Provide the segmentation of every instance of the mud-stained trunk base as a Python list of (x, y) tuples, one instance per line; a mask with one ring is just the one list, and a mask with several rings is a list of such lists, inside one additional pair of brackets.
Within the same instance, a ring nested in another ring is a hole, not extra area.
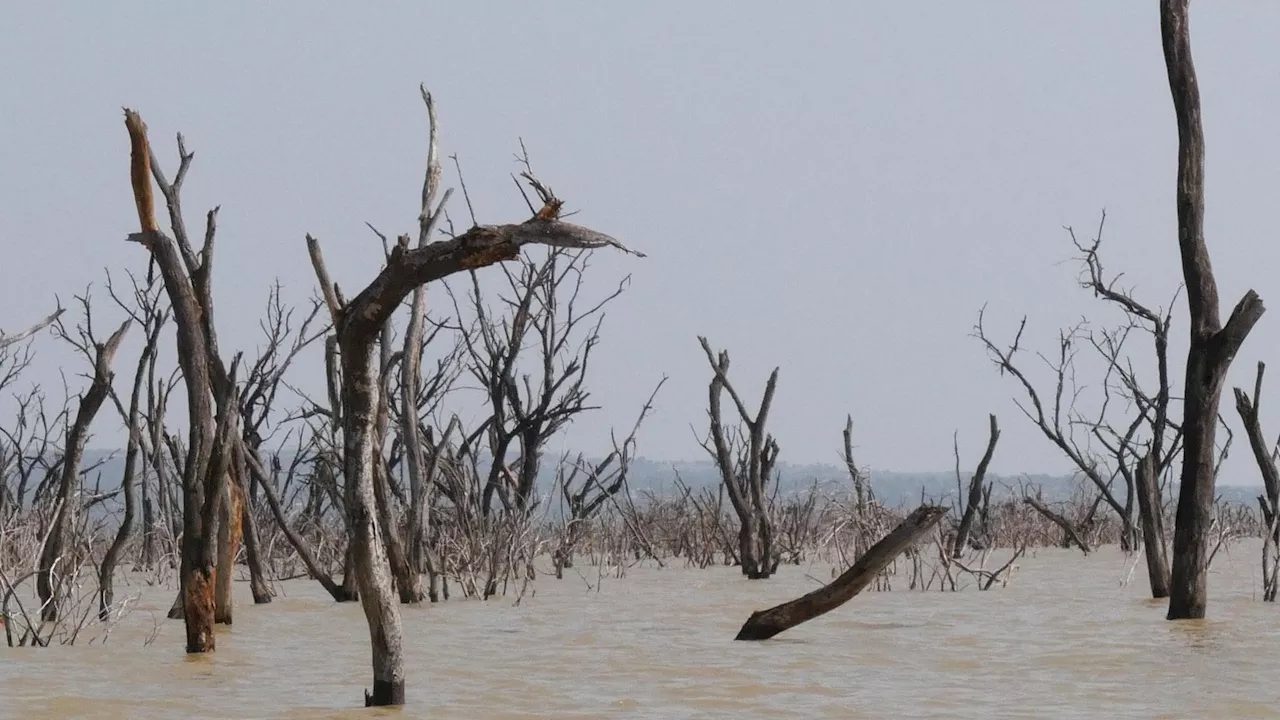
[(399, 706), (405, 704), (405, 686), (403, 681), (388, 681), (375, 679), (372, 693), (365, 691), (365, 707), (382, 706)]
[(182, 609), (186, 627), (187, 645), (187, 653), (199, 653), (215, 651), (214, 621), (215, 611), (214, 590), (215, 580), (213, 571), (202, 569), (196, 569), (189, 573), (185, 585)]
[(734, 640), (764, 640), (837, 608), (861, 592), (898, 556), (933, 528), (946, 513), (947, 509), (923, 504), (906, 517), (895, 529), (869, 549), (847, 570), (831, 583), (799, 598), (763, 611), (753, 612)]

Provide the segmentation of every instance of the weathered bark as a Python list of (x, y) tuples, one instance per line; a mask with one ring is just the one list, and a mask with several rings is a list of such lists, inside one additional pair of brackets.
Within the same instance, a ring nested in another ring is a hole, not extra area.
[[(742, 572), (749, 579), (768, 579), (776, 570), (779, 559), (773, 551), (773, 520), (765, 487), (773, 472), (779, 450), (776, 440), (766, 432), (767, 418), (776, 388), (779, 370), (775, 368), (768, 379), (758, 411), (752, 416), (728, 380), (729, 358), (727, 351), (715, 354), (704, 336), (698, 338), (714, 371), (709, 391), (710, 441), (704, 445), (715, 461), (735, 512), (739, 519), (738, 548)], [(734, 403), (740, 419), (747, 429), (745, 442), (735, 459), (733, 444), (726, 433), (722, 417), (721, 396), (727, 391)]]
[(356, 337), (354, 341), (341, 343), (343, 378), (345, 488), (355, 572), (362, 604), (370, 632), (374, 678), (372, 695), (366, 692), (366, 705), (400, 705), (404, 703), (404, 675), (401, 618), (392, 597), (392, 586), (387, 557), (377, 518), (375, 487), (377, 481), (375, 464), (382, 461), (376, 456), (375, 419), (379, 386), (377, 370), (372, 355), (372, 337)]
[(943, 507), (922, 505), (909, 514), (895, 529), (870, 548), (849, 568), (831, 583), (799, 598), (763, 611), (753, 612), (734, 640), (764, 640), (833, 610), (852, 599), (864, 589), (903, 552), (932, 529), (948, 511)]
[(1068, 546), (1072, 543), (1076, 544), (1086, 556), (1091, 550), (1090, 546), (1081, 538), (1075, 528), (1069, 521), (1034, 498), (1029, 496), (1023, 496), (1024, 503), (1030, 506), (1044, 517), (1060, 527), (1064, 531)]
[(990, 431), (989, 440), (986, 450), (977, 467), (969, 485), (966, 506), (956, 533), (952, 554), (954, 558), (962, 558), (966, 547), (973, 523), (983, 499), (985, 474), (993, 457), (996, 446), (1000, 436), (1000, 432), (996, 416), (992, 413), (989, 417)]
[(1139, 506), (1139, 514), (1151, 593), (1153, 598), (1161, 599), (1169, 596), (1170, 573), (1166, 548), (1163, 515), (1163, 506), (1156, 475), (1156, 461), (1154, 451), (1140, 458), (1135, 473), (1135, 489)]
[(215, 590), (215, 622), (229, 625), (233, 623), (233, 588), (235, 560), (239, 553), (242, 537), (242, 522), (244, 505), (237, 481), (229, 480), (225, 485), (222, 502), (219, 511), (216, 581)]
[(421, 587), (417, 568), (410, 567), (391, 500), (392, 493), (384, 448), (388, 439), (390, 402), (390, 366), (392, 362), (391, 335), (389, 326), (384, 325), (379, 334), (380, 361), (379, 366), (379, 382), (374, 429), (374, 492), (379, 526), (384, 528), (383, 540), (390, 567), (401, 602), (407, 604), (421, 601), (423, 596), (414, 592)]
[(1223, 326), (1220, 320), (1218, 290), (1203, 232), (1205, 151), (1198, 83), (1191, 52), (1189, 25), (1189, 0), (1161, 0), (1160, 13), (1163, 53), (1178, 127), (1177, 208), (1179, 245), (1190, 320), (1190, 340), (1183, 397), (1183, 462), (1173, 544), (1169, 620), (1204, 618), (1207, 604), (1207, 575), (1210, 552), (1209, 544), (1216, 482), (1215, 441), (1221, 392), (1227, 371), (1240, 346), (1266, 309), (1255, 291), (1249, 289)]
[(59, 609), (53, 579), (55, 564), (63, 557), (69, 535), (78, 515), (80, 501), (75, 492), (80, 484), (80, 469), (90, 426), (94, 418), (109, 394), (114, 376), (111, 366), (116, 352), (132, 321), (126, 321), (104, 342), (95, 347), (94, 374), (90, 385), (81, 398), (75, 419), (67, 437), (62, 462), (53, 518), (42, 547), (37, 574), (37, 590), (41, 605), (41, 616), (44, 621), (57, 620)]

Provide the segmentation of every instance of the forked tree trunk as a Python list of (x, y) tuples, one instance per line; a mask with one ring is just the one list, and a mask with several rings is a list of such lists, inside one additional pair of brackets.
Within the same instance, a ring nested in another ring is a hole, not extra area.
[[(198, 256), (189, 240), (181, 210), (180, 189), (193, 155), (186, 152), (182, 137), (178, 137), (180, 164), (173, 183), (169, 183), (153, 157), (144, 122), (136, 112), (125, 109), (125, 122), (131, 142), (131, 184), (142, 231), (128, 237), (147, 249), (161, 272), (175, 319), (178, 361), (187, 390), (188, 420), (188, 441), (182, 469), (183, 509), (180, 580), (188, 653), (200, 653), (215, 650), (214, 632), (217, 518), (231, 458), (230, 448), (238, 414), (235, 374), (239, 361), (238, 355), (217, 393), (215, 418), (213, 371), (217, 355), (209, 284), (217, 210), (208, 212), (203, 246)], [(154, 213), (153, 177), (165, 198), (174, 235), (172, 239), (161, 232)]]
[(1177, 199), (1178, 237), (1190, 319), (1190, 338), (1183, 398), (1183, 462), (1173, 544), (1169, 620), (1204, 618), (1207, 604), (1207, 576), (1210, 553), (1209, 543), (1215, 494), (1216, 436), (1220, 398), (1227, 371), (1237, 351), (1266, 308), (1255, 292), (1249, 289), (1232, 313), (1224, 327), (1220, 322), (1218, 290), (1204, 236), (1204, 144), (1198, 83), (1191, 53), (1188, 0), (1160, 0), (1160, 15), (1163, 52), (1178, 128)]
[[(996, 415), (990, 413), (989, 418), (990, 433), (988, 445), (970, 481), (965, 508), (957, 530), (952, 551), (953, 558), (962, 558), (967, 545), (974, 521), (984, 497), (984, 488), (985, 474), (993, 457), (1000, 433)], [(957, 450), (957, 466), (958, 464), (958, 448)]]
[[(137, 364), (126, 422), (129, 434), (121, 483), (121, 489), (124, 496), (124, 514), (113, 540), (104, 555), (99, 571), (99, 619), (104, 622), (110, 619), (110, 609), (114, 602), (114, 575), (121, 553), (133, 530), (138, 505), (137, 474), (142, 432), (141, 413), (142, 389), (147, 380), (147, 370), (154, 357), (161, 323), (153, 316), (148, 319), (149, 328), (144, 349)], [(143, 564), (150, 563), (144, 540)], [(145, 495), (145, 477), (143, 485)]]
[[(715, 373), (709, 387), (709, 440), (704, 446), (715, 461), (725, 490), (739, 519), (738, 550), (742, 572), (749, 579), (767, 579), (775, 572), (779, 559), (773, 551), (773, 524), (765, 485), (771, 478), (779, 450), (776, 440), (766, 432), (767, 419), (776, 388), (779, 371), (776, 367), (768, 378), (760, 406), (753, 417), (727, 378), (730, 362), (727, 351), (714, 353), (705, 337), (699, 336), (699, 341)], [(725, 430), (722, 409), (722, 394), (727, 392), (732, 400), (741, 422), (746, 426), (745, 441), (737, 448)]]
[(137, 513), (138, 498), (137, 483), (138, 453), (141, 444), (138, 440), (138, 434), (142, 433), (141, 410), (142, 383), (146, 380), (147, 359), (152, 346), (148, 343), (147, 350), (143, 350), (133, 382), (133, 391), (129, 399), (129, 440), (124, 452), (124, 472), (120, 478), (120, 489), (124, 494), (124, 518), (120, 519), (120, 527), (115, 529), (115, 536), (102, 559), (102, 564), (97, 572), (97, 582), (99, 601), (96, 614), (104, 623), (111, 618), (111, 607), (115, 602), (115, 567), (133, 529), (133, 520)]
[(36, 578), (42, 620), (52, 622), (58, 618), (59, 606), (54, 580), (55, 566), (63, 558), (69, 534), (77, 519), (80, 500), (75, 491), (80, 485), (80, 468), (92, 421), (110, 392), (113, 375), (111, 365), (118, 347), (131, 323), (126, 320), (116, 332), (96, 348), (94, 363), (94, 373), (90, 386), (81, 398), (74, 422), (67, 436), (55, 501), (53, 519), (42, 546)]
[(833, 610), (852, 599), (864, 589), (903, 552), (932, 529), (947, 512), (946, 508), (923, 505), (912, 512), (890, 533), (870, 548), (854, 564), (831, 583), (799, 598), (763, 611), (753, 612), (734, 640), (764, 640)]

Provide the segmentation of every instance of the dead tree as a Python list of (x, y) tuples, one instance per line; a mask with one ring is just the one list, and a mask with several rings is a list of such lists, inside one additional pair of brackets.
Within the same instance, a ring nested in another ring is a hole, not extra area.
[(1265, 493), (1257, 498), (1263, 518), (1264, 528), (1263, 568), (1264, 576), (1263, 601), (1275, 602), (1280, 574), (1280, 503), (1280, 470), (1277, 466), (1277, 454), (1280, 450), (1280, 442), (1270, 445), (1263, 434), (1259, 415), (1262, 384), (1266, 364), (1258, 362), (1253, 398), (1239, 387), (1234, 388), (1237, 410), (1243, 424), (1263, 480)]
[(50, 623), (58, 619), (59, 607), (54, 581), (55, 565), (63, 557), (82, 502), (77, 493), (81, 486), (81, 466), (91, 424), (109, 394), (114, 375), (112, 368), (114, 357), (131, 323), (128, 319), (102, 343), (98, 342), (93, 333), (90, 303), (87, 294), (80, 299), (85, 315), (84, 324), (78, 327), (77, 335), (73, 337), (59, 320), (55, 321), (56, 333), (73, 345), (92, 363), (93, 369), (90, 385), (80, 398), (75, 418), (68, 432), (60, 470), (60, 477), (54, 501), (53, 516), (42, 547), (37, 575), (37, 589), (41, 604), (41, 618)]
[[(989, 417), (990, 433), (987, 448), (970, 480), (964, 510), (954, 540), (951, 557), (958, 559), (963, 557), (974, 522), (983, 500), (985, 476), (1000, 436), (1000, 431), (996, 416), (992, 413)], [(957, 482), (960, 481), (958, 441), (955, 448)]]
[[(500, 297), (502, 304), (512, 309), (509, 315), (496, 316), (486, 305), (477, 275), (471, 273), (470, 306), (475, 315), (474, 329), (464, 330), (465, 371), (474, 378), (487, 395), (490, 417), (487, 433), (490, 464), (482, 502), (486, 517), (498, 499), (504, 511), (528, 512), (532, 507), (545, 444), (577, 416), (596, 408), (588, 404), (587, 373), (594, 348), (598, 343), (606, 306), (626, 289), (630, 276), (625, 277), (614, 290), (590, 307), (581, 307), (583, 283), (588, 264), (588, 254), (551, 247), (542, 258), (524, 258), (517, 272), (502, 268), (508, 294)], [(526, 171), (525, 176), (542, 196), (544, 206), (555, 198)], [(520, 452), (514, 461), (509, 459), (513, 446), (518, 443)], [(462, 312), (455, 300), (460, 325)], [(532, 357), (524, 356), (530, 346)]]
[(841, 458), (849, 475), (854, 488), (855, 494), (856, 509), (860, 512), (864, 509), (866, 503), (874, 500), (874, 494), (870, 485), (870, 479), (868, 475), (858, 468), (853, 456), (853, 420), (850, 413), (846, 418), (846, 425), (842, 433), (843, 444)]
[(380, 534), (390, 530), (379, 527), (374, 494), (377, 409), (381, 386), (374, 346), (389, 318), (414, 289), (458, 272), (477, 269), (518, 257), (523, 246), (536, 244), (581, 249), (622, 246), (610, 236), (558, 220), (558, 201), (520, 224), (475, 226), (454, 238), (410, 249), (407, 240), (396, 243), (376, 279), (348, 301), (329, 277), (317, 239), (307, 236), (308, 250), (336, 332), (342, 370), (343, 449), (347, 507), (361, 602), (369, 627), (373, 651), (374, 691), (366, 693), (366, 706), (402, 705), (405, 697), (401, 617), (392, 592), (387, 560)]
[(1183, 397), (1183, 464), (1174, 531), (1169, 620), (1204, 618), (1207, 604), (1207, 581), (1216, 484), (1215, 441), (1221, 392), (1231, 361), (1266, 308), (1257, 294), (1250, 289), (1235, 307), (1225, 325), (1220, 320), (1218, 289), (1204, 236), (1204, 172), (1205, 152), (1198, 82), (1192, 57), (1189, 26), (1189, 0), (1160, 0), (1162, 46), (1177, 123), (1179, 140), (1176, 189), (1179, 245), (1190, 320), (1190, 336)]
[(628, 473), (635, 450), (636, 436), (643, 422), (652, 409), (654, 400), (667, 378), (663, 376), (644, 405), (630, 433), (620, 444), (611, 432), (613, 449), (603, 460), (589, 465), (580, 453), (576, 462), (569, 463), (565, 457), (561, 462), (557, 481), (568, 510), (563, 537), (553, 554), (556, 577), (563, 578), (563, 569), (572, 567), (574, 550), (583, 527), (603, 508), (606, 502), (616, 502), (615, 496), (627, 489)]
[[(1045, 402), (1016, 360), (1022, 350), (1022, 339), (1028, 319), (1023, 318), (1012, 342), (1005, 347), (998, 347), (985, 332), (985, 307), (980, 311), (974, 334), (985, 346), (992, 361), (1003, 374), (1007, 373), (1014, 377), (1022, 387), (1026, 401), (1015, 399), (1015, 403), (1021, 412), (1032, 421), (1045, 437), (1061, 451), (1092, 484), (1115, 513), (1123, 526), (1122, 547), (1130, 550), (1136, 535), (1131, 492), (1127, 492), (1123, 502), (1113, 488), (1117, 477), (1122, 477), (1118, 469), (1089, 446), (1095, 434), (1087, 429), (1105, 426), (1107, 406), (1104, 402), (1097, 418), (1084, 417), (1076, 403), (1080, 390), (1075, 384), (1075, 361), (1079, 343), (1088, 337), (1083, 325), (1060, 331), (1058, 348), (1052, 360), (1045, 356), (1039, 356), (1052, 370), (1055, 376), (1052, 396)], [(1086, 436), (1083, 440), (1076, 433), (1084, 428)]]
[[(1117, 286), (1122, 275), (1108, 276), (1102, 264), (1100, 252), (1106, 216), (1104, 212), (1095, 239), (1082, 243), (1072, 227), (1066, 227), (1081, 267), (1079, 285), (1124, 315), (1124, 324), (1095, 331), (1085, 322), (1060, 333), (1059, 351), (1053, 360), (1041, 357), (1056, 374), (1051, 410), (1045, 407), (1027, 375), (1015, 363), (1026, 322), (1024, 318), (1013, 343), (1005, 349), (995, 346), (986, 335), (981, 312), (975, 335), (985, 344), (995, 365), (1019, 380), (1030, 406), (1019, 406), (1091, 482), (1123, 524), (1122, 548), (1133, 550), (1141, 533), (1143, 544), (1152, 546), (1152, 592), (1155, 597), (1167, 596), (1167, 563), (1161, 562), (1165, 540), (1162, 518), (1143, 516), (1146, 506), (1162, 513), (1160, 486), (1168, 479), (1173, 461), (1181, 450), (1181, 428), (1168, 416), (1171, 398), (1168, 365), (1168, 336), (1172, 311), (1148, 306), (1137, 300), (1131, 291)], [(1097, 415), (1087, 417), (1078, 404), (1083, 388), (1076, 384), (1076, 355), (1081, 344), (1087, 344), (1105, 364), (1104, 376), (1096, 386), (1101, 392)], [(1128, 341), (1140, 332), (1151, 335), (1156, 383), (1154, 390), (1141, 381), (1128, 350)], [(1139, 485), (1138, 465), (1149, 454), (1156, 481), (1145, 493)], [(1122, 482), (1123, 497), (1114, 487)]]
[(947, 512), (945, 507), (922, 505), (913, 511), (890, 533), (870, 548), (843, 573), (829, 584), (799, 598), (763, 611), (753, 612), (734, 640), (764, 640), (833, 610), (849, 601), (864, 589), (901, 554), (932, 529)]
[[(714, 460), (739, 521), (739, 558), (743, 574), (750, 579), (767, 579), (775, 571), (779, 561), (773, 549), (773, 527), (767, 485), (771, 482), (779, 449), (777, 442), (766, 430), (767, 419), (776, 388), (779, 369), (775, 368), (769, 376), (759, 408), (753, 416), (728, 379), (729, 357), (727, 350), (715, 354), (705, 337), (698, 337), (714, 373), (709, 392), (709, 437), (701, 443)], [(726, 391), (736, 407), (741, 424), (730, 432), (725, 428), (720, 400)]]
[(241, 439), (234, 451), (232, 482), (236, 483), (238, 494), (242, 499), (241, 522), (243, 526), (244, 554), (250, 575), (250, 591), (257, 606), (271, 601), (271, 589), (267, 583), (257, 520), (256, 492), (259, 484), (248, 462), (245, 444), (257, 453), (273, 429), (271, 418), (285, 375), (300, 352), (325, 335), (324, 331), (314, 332), (311, 327), (320, 312), (320, 302), (313, 303), (296, 328), (293, 324), (294, 312), (280, 301), (280, 283), (275, 283), (266, 302), (266, 313), (261, 325), (265, 343), (248, 370), (239, 398), (243, 431)]
[(239, 399), (243, 430), (241, 441), (235, 450), (232, 481), (236, 483), (239, 496), (243, 498), (241, 515), (247, 564), (250, 572), (250, 585), (255, 604), (269, 603), (273, 599), (263, 564), (261, 541), (258, 531), (256, 497), (259, 484), (249, 465), (245, 443), (256, 454), (273, 430), (271, 417), (285, 374), (301, 352), (323, 336), (325, 330), (313, 331), (312, 326), (321, 308), (321, 303), (314, 302), (295, 329), (294, 324), (294, 310), (285, 307), (281, 301), (278, 281), (270, 291), (262, 327), (265, 341), (255, 361), (250, 365)]
[(108, 281), (113, 299), (130, 314), (132, 320), (142, 326), (144, 334), (144, 346), (139, 355), (127, 410), (114, 391), (109, 395), (125, 423), (128, 434), (124, 467), (121, 479), (121, 490), (124, 496), (124, 513), (114, 538), (105, 553), (99, 569), (99, 619), (104, 622), (110, 620), (110, 610), (114, 603), (114, 574), (125, 545), (133, 531), (138, 512), (138, 477), (140, 469), (145, 476), (145, 459), (140, 463), (146, 452), (146, 431), (144, 423), (143, 390), (148, 384), (148, 372), (153, 372), (158, 353), (159, 336), (168, 319), (168, 314), (159, 307), (154, 275), (149, 273), (145, 287), (134, 281), (134, 303), (130, 304), (118, 297)]
[[(223, 366), (217, 349), (211, 291), (211, 275), (217, 208), (207, 214), (203, 246), (198, 255), (189, 239), (181, 207), (181, 187), (194, 155), (187, 152), (182, 135), (178, 135), (180, 164), (172, 184), (167, 180), (150, 145), (145, 124), (136, 112), (125, 109), (125, 123), (131, 142), (131, 183), (141, 229), (128, 238), (142, 245), (150, 254), (162, 276), (176, 323), (178, 361), (186, 387), (188, 404), (188, 439), (182, 464), (183, 520), (181, 563), (181, 599), (189, 654), (215, 650), (214, 628), (216, 608), (217, 522), (231, 464), (232, 446), (236, 436), (227, 432), (238, 416), (234, 378), (238, 355), (229, 372)], [(168, 206), (173, 238), (162, 232), (154, 213), (153, 177)]]

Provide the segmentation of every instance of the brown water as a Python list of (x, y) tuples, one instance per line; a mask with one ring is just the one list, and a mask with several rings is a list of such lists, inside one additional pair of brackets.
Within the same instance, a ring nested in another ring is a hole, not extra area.
[[(748, 582), (731, 570), (631, 569), (624, 579), (605, 578), (597, 593), (579, 576), (539, 579), (534, 597), (485, 603), (458, 601), (404, 610), (408, 667), (408, 706), (398, 711), (356, 709), (370, 680), (367, 629), (358, 605), (332, 603), (313, 581), (289, 581), (273, 604), (255, 608), (245, 594), (232, 629), (221, 631), (215, 655), (186, 657), (181, 622), (162, 620), (173, 590), (145, 589), (137, 608), (116, 627), (105, 645), (39, 649), (0, 649), (0, 718), (319, 718), (392, 716), (446, 718), (1044, 718), (1280, 718), (1280, 607), (1259, 602), (1258, 544), (1247, 541), (1223, 551), (1215, 561), (1209, 621), (1170, 624), (1163, 619), (1165, 604), (1144, 600), (1144, 569), (1110, 548), (1084, 559), (1079, 553), (1050, 549), (1025, 558), (1010, 587), (986, 592), (868, 592), (832, 613), (765, 643), (736, 643), (731, 640), (748, 613), (805, 592), (830, 575), (829, 567), (791, 567), (769, 582)], [(144, 647), (156, 624), (160, 636)], [(593, 586), (597, 572), (581, 570)]]

